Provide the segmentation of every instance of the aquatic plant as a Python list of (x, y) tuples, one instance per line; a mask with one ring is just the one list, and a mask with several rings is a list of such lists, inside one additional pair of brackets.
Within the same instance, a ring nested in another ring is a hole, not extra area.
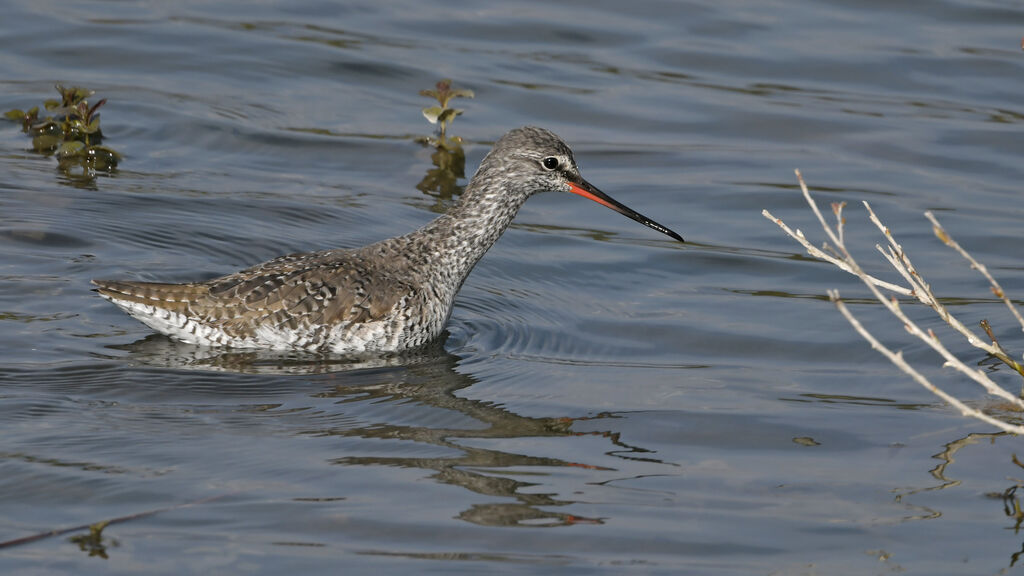
[(111, 538), (107, 538), (103, 536), (103, 530), (111, 523), (108, 521), (104, 521), (88, 526), (88, 533), (76, 535), (69, 538), (69, 541), (78, 545), (80, 550), (87, 553), (91, 557), (99, 557), (105, 559), (109, 559), (107, 552), (107, 547), (110, 546), (116, 547), (120, 545), (118, 540)]
[[(419, 95), (435, 98), (439, 105), (426, 107), (421, 110), (424, 116), (430, 123), (439, 125), (439, 138), (436, 146), (444, 147), (448, 144), (446, 136), (447, 127), (456, 117), (462, 114), (464, 110), (449, 107), (449, 102), (455, 98), (471, 98), (475, 96), (472, 90), (464, 89), (452, 89), (450, 79), (444, 79), (437, 82), (433, 90), (420, 90)], [(453, 143), (459, 145), (461, 140)]]
[(430, 170), (416, 187), (423, 192), (436, 195), (443, 199), (449, 199), (461, 190), (457, 183), (458, 179), (465, 177), (465, 153), (462, 146), (462, 139), (456, 136), (447, 136), (447, 129), (454, 119), (463, 113), (463, 110), (449, 107), (449, 102), (455, 98), (474, 98), (474, 93), (469, 89), (452, 89), (452, 82), (449, 78), (437, 82), (434, 89), (419, 91), (420, 95), (434, 98), (439, 105), (422, 108), (423, 115), (430, 123), (438, 125), (438, 134), (436, 138), (426, 137), (419, 140), (422, 144), (436, 148), (431, 157), (434, 168)]
[(41, 119), (38, 105), (26, 111), (14, 109), (5, 113), (4, 118), (21, 123), (23, 132), (31, 137), (33, 150), (43, 154), (56, 156), (61, 170), (70, 177), (81, 179), (93, 179), (98, 171), (113, 171), (122, 157), (118, 152), (102, 144), (103, 137), (100, 125), (100, 115), (98, 111), (108, 100), (102, 99), (90, 106), (88, 99), (94, 92), (78, 86), (66, 87), (57, 83), (55, 87), (61, 98), (45, 100), (42, 107), (51, 114)]
[(109, 519), (94, 523), (65, 528), (54, 528), (44, 531), (0, 542), (0, 549), (4, 549), (33, 543), (45, 539), (87, 530), (89, 532), (68, 538), (73, 543), (77, 543), (82, 551), (88, 552), (90, 556), (98, 556), (107, 559), (107, 544), (115, 547), (120, 545), (116, 539), (103, 536), (103, 531), (109, 526), (134, 521), (162, 513), (212, 502), (225, 498), (226, 494), (221, 494), (184, 503), (157, 509), (153, 509)]
[[(844, 235), (845, 218), (842, 213), (846, 202), (833, 203), (831, 207), (836, 220), (834, 227), (828, 223), (810, 194), (801, 174), (795, 171), (805, 198), (832, 244), (819, 249), (811, 244), (800, 230), (794, 230), (766, 210), (761, 213), (803, 246), (811, 256), (831, 263), (841, 269), (857, 276), (869, 289), (875, 298), (902, 324), (906, 331), (926, 344), (942, 357), (944, 366), (950, 367), (982, 386), (985, 391), (1003, 401), (998, 408), (1003, 411), (1016, 412), (1024, 411), (1023, 395), (1010, 393), (991, 379), (988, 373), (968, 365), (949, 350), (932, 329), (924, 330), (905, 314), (894, 294), (914, 298), (931, 309), (948, 325), (974, 346), (1024, 376), (1024, 367), (1008, 353), (996, 338), (987, 320), (981, 320), (980, 325), (988, 340), (964, 325), (935, 295), (931, 287), (912, 264), (909, 256), (895, 239), (890, 229), (883, 224), (867, 202), (863, 202), (872, 223), (876, 226), (888, 243), (888, 248), (876, 247), (890, 265), (899, 273), (906, 285), (889, 283), (867, 274), (851, 254), (846, 245)], [(995, 416), (971, 406), (938, 387), (905, 359), (901, 351), (894, 351), (882, 344), (850, 311), (836, 290), (829, 290), (828, 296), (843, 316), (871, 346), (925, 388), (967, 416), (983, 421), (1006, 432), (1024, 435), (1024, 426), (1012, 422), (1003, 416)], [(971, 256), (941, 225), (930, 211), (924, 215), (931, 222), (935, 236), (961, 256), (990, 283), (990, 291), (1006, 305), (1015, 321), (1024, 331), (1024, 318), (986, 267)]]

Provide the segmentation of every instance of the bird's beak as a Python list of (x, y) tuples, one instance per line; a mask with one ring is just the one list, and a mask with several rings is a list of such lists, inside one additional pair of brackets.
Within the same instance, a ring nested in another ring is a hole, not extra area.
[(605, 206), (636, 221), (673, 238), (681, 242), (684, 242), (683, 238), (677, 233), (658, 223), (638, 213), (615, 200), (592, 185), (580, 177), (579, 182), (569, 182), (570, 191), (575, 194), (582, 196)]

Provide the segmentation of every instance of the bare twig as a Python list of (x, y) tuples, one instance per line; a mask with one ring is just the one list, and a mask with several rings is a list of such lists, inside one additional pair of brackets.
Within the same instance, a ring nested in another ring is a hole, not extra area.
[[(781, 219), (777, 218), (766, 209), (761, 212), (766, 218), (774, 222), (785, 232), (791, 237), (802, 245), (812, 257), (831, 263), (838, 268), (852, 274), (853, 272), (844, 261), (821, 250), (810, 243), (799, 229), (794, 231), (784, 223)], [(908, 296), (912, 296), (911, 291), (901, 286), (884, 281), (870, 276), (872, 282), (890, 291)]]
[(915, 296), (924, 304), (933, 308), (942, 320), (964, 336), (969, 343), (991, 355), (998, 357), (1012, 367), (1015, 363), (999, 346), (988, 344), (974, 332), (957, 319), (935, 296), (930, 287), (915, 269), (910, 260), (900, 245), (896, 242), (888, 228), (883, 225), (868, 203), (864, 202), (865, 207), (869, 213), (871, 220), (890, 241), (890, 250), (887, 254), (880, 248), (893, 267), (899, 271), (912, 286)]
[[(1024, 371), (1019, 363), (1015, 362), (996, 340), (986, 322), (983, 326), (991, 341), (991, 345), (960, 322), (941, 302), (934, 294), (930, 286), (918, 272), (906, 252), (865, 201), (864, 205), (871, 220), (887, 240), (888, 247), (876, 246), (880, 253), (901, 276), (909, 287), (887, 283), (865, 273), (846, 247), (843, 230), (846, 221), (841, 212), (846, 203), (833, 203), (832, 208), (837, 220), (834, 228), (824, 219), (799, 172), (795, 171), (805, 199), (834, 247), (825, 246), (836, 255), (824, 255), (822, 251), (812, 247), (800, 231), (794, 232), (780, 220), (763, 210), (763, 214), (806, 248), (811, 255), (828, 261), (840, 268), (859, 277), (883, 306), (902, 323), (908, 332), (925, 343), (943, 358), (944, 364), (967, 376), (985, 389), (987, 393), (998, 397), (1024, 411), (1024, 400), (1008, 392), (989, 378), (985, 372), (967, 365), (946, 348), (933, 331), (924, 331), (903, 312), (898, 301), (883, 294), (879, 288), (906, 296), (912, 296), (935, 311), (943, 320), (968, 340), (970, 344), (998, 358), (1024, 376)], [(894, 352), (880, 343), (853, 315), (839, 296), (838, 291), (829, 291), (829, 296), (846, 319), (872, 346), (921, 385), (959, 410), (962, 414), (976, 418), (1008, 432), (1024, 434), (1024, 427), (1001, 420), (969, 406), (937, 387), (918, 371), (907, 363), (900, 352)], [(932, 215), (928, 213), (939, 238), (955, 249), (988, 279), (994, 293), (1004, 301), (1024, 328), (1024, 321), (1002, 289), (986, 269), (961, 248), (937, 222)]]
[(981, 420), (1005, 431), (1017, 434), (1024, 434), (1024, 426), (1015, 425), (1004, 422), (969, 406), (934, 385), (923, 375), (904, 360), (902, 352), (894, 352), (879, 342), (856, 318), (848, 309), (836, 291), (829, 291), (830, 298), (836, 305), (838, 309), (859, 334), (869, 342), (873, 348), (888, 358), (892, 363), (911, 376), (915, 381), (959, 410), (961, 414)]
[(1021, 326), (1023, 332), (1024, 330), (1024, 319), (1016, 307), (1006, 295), (999, 283), (994, 279), (988, 271), (987, 267), (976, 260), (952, 238), (940, 224), (934, 215), (931, 211), (926, 211), (925, 216), (933, 225), (933, 230), (935, 234), (943, 243), (952, 248), (970, 263), (971, 267), (983, 275), (990, 282), (992, 292), (1001, 299)]

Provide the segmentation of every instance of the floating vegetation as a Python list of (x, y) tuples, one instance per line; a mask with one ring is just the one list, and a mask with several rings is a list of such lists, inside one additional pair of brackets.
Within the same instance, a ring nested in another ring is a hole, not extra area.
[(460, 137), (447, 135), (447, 128), (457, 116), (462, 114), (463, 110), (449, 107), (449, 102), (455, 98), (474, 98), (474, 93), (469, 89), (452, 89), (451, 79), (444, 79), (436, 83), (434, 90), (420, 90), (420, 95), (433, 98), (437, 101), (439, 105), (422, 108), (422, 113), (429, 122), (438, 125), (438, 136), (419, 139), (422, 144), (436, 148), (431, 158), (435, 168), (431, 169), (416, 187), (426, 193), (439, 196), (443, 199), (448, 199), (461, 190), (457, 183), (458, 179), (465, 177), (465, 154)]
[(107, 552), (107, 546), (117, 547), (121, 544), (115, 539), (103, 537), (102, 531), (111, 523), (108, 521), (104, 521), (89, 526), (89, 533), (70, 537), (69, 541), (78, 545), (80, 550), (87, 553), (91, 557), (98, 557), (104, 559), (109, 559)]
[(122, 158), (118, 152), (102, 144), (99, 109), (107, 102), (104, 98), (91, 105), (87, 100), (95, 92), (79, 87), (65, 87), (59, 84), (55, 86), (60, 95), (60, 99), (47, 99), (42, 105), (49, 115), (41, 119), (39, 106), (26, 110), (14, 109), (3, 114), (7, 119), (21, 123), (23, 131), (32, 138), (32, 146), (36, 152), (57, 157), (59, 168), (69, 177), (80, 180), (92, 180), (98, 171), (111, 172)]

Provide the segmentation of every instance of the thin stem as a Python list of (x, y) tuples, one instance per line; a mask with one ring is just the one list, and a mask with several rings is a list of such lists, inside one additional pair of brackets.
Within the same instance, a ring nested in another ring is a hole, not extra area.
[[(946, 323), (963, 336), (972, 345), (994, 356), (1024, 375), (1024, 368), (1010, 357), (995, 338), (987, 324), (982, 324), (992, 343), (988, 343), (959, 321), (935, 295), (930, 286), (916, 269), (909, 256), (867, 202), (863, 203), (871, 221), (886, 239), (888, 247), (875, 246), (884, 258), (900, 275), (909, 287), (887, 283), (867, 274), (853, 257), (845, 244), (843, 209), (846, 203), (832, 203), (832, 209), (837, 221), (834, 228), (826, 221), (810, 193), (800, 172), (796, 173), (803, 195), (826, 235), (834, 246), (835, 254), (830, 255), (812, 246), (799, 229), (795, 232), (766, 210), (761, 212), (807, 249), (812, 256), (828, 261), (843, 270), (858, 276), (876, 298), (912, 335), (925, 343), (943, 358), (945, 366), (951, 367), (983, 387), (987, 393), (998, 397), (1024, 411), (1024, 400), (1011, 394), (994, 382), (982, 370), (970, 367), (954, 355), (931, 330), (923, 330), (903, 312), (898, 301), (882, 293), (879, 287), (893, 293), (910, 296), (933, 309)], [(1005, 431), (1019, 434), (1024, 432), (1024, 427), (1008, 423), (969, 406), (936, 386), (904, 360), (901, 352), (894, 352), (883, 345), (856, 319), (840, 298), (838, 292), (829, 290), (829, 296), (839, 310), (861, 336), (894, 364), (931, 392), (958, 409), (963, 414), (996, 426)], [(956, 250), (988, 279), (994, 292), (1010, 309), (1024, 330), (1024, 320), (999, 285), (984, 267), (959, 246), (939, 224), (931, 213), (925, 214), (933, 224), (937, 236)]]
[(902, 352), (894, 352), (879, 342), (857, 319), (848, 309), (836, 291), (829, 291), (830, 297), (840, 312), (861, 336), (870, 343), (873, 349), (878, 351), (904, 372), (911, 376), (916, 382), (960, 411), (963, 415), (975, 418), (990, 424), (1002, 430), (1016, 434), (1024, 434), (1024, 426), (1014, 425), (1002, 421), (974, 408), (968, 406), (953, 396), (938, 388), (904, 359)]
[(970, 263), (972, 268), (977, 270), (990, 282), (993, 293), (1002, 300), (1015, 318), (1021, 326), (1023, 332), (1024, 330), (1024, 318), (1006, 295), (999, 283), (991, 275), (988, 271), (986, 266), (977, 261), (948, 234), (938, 221), (931, 211), (926, 211), (925, 216), (933, 225), (933, 229), (936, 236), (948, 246), (952, 248)]

